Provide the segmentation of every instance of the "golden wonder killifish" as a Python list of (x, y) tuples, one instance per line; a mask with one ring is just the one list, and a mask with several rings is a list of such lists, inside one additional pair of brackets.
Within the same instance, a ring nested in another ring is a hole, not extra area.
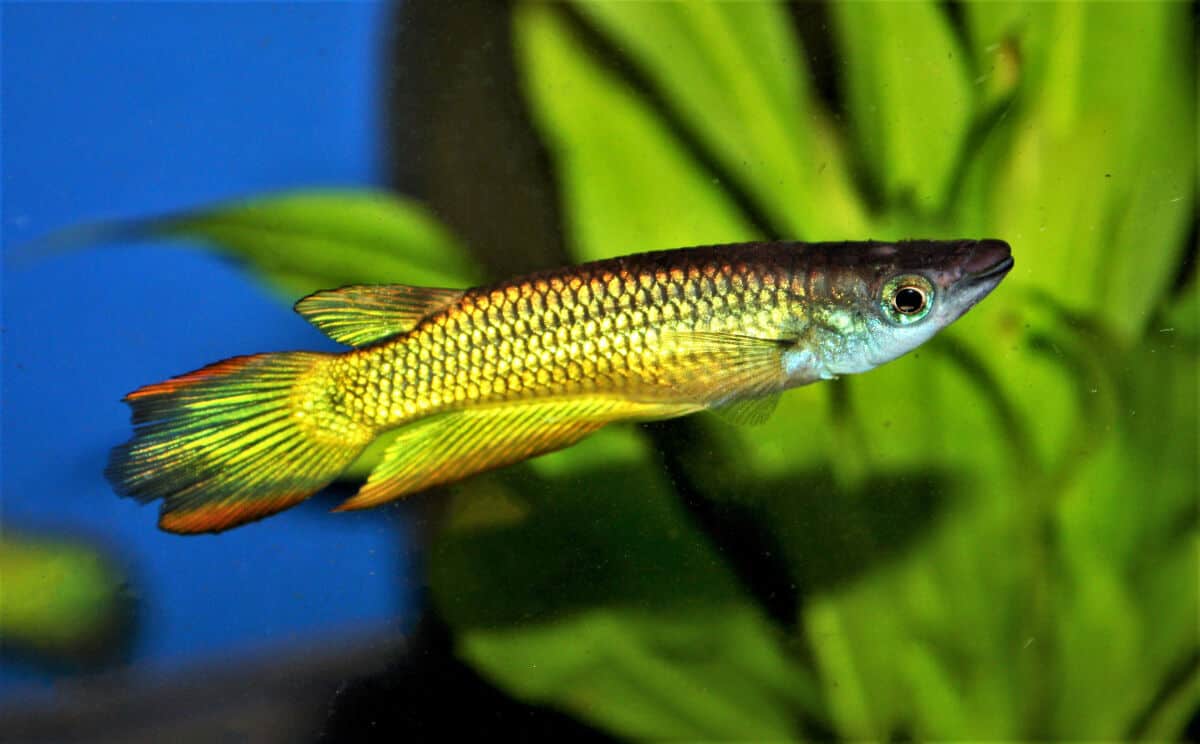
[(118, 492), (145, 501), (162, 499), (159, 527), (178, 533), (218, 532), (296, 505), (332, 481), (384, 432), (401, 429), (364, 486), (338, 510), (368, 507), (571, 445), (612, 421), (667, 419), (711, 408), (755, 406), (784, 389), (874, 368), (919, 346), (986, 296), (1013, 266), (1009, 245), (999, 240), (816, 243), (774, 242), (700, 247), (640, 254), (539, 273), (469, 290), (424, 288), (399, 285), (353, 286), (316, 293), (299, 301), (295, 310), (332, 338), (355, 348), (342, 353), (288, 352), (235, 357), (128, 394), (135, 431), (132, 441), (114, 449), (106, 474)]

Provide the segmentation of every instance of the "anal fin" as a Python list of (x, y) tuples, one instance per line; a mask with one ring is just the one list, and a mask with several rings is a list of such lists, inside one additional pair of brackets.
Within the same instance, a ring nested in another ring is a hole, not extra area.
[(403, 429), (387, 450), (382, 461), (356, 495), (339, 505), (335, 511), (365, 508), (566, 447), (577, 442), (608, 423), (619, 420), (667, 418), (693, 412), (702, 407), (688, 404), (640, 403), (613, 397), (590, 396), (565, 399), (528, 400), (509, 404), (447, 412), (418, 421)]

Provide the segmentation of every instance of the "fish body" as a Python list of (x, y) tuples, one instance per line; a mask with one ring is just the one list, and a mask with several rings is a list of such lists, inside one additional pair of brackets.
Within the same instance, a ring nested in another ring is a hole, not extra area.
[(349, 287), (316, 293), (298, 302), (296, 310), (333, 338), (356, 347), (340, 355), (297, 352), (239, 357), (130, 393), (136, 437), (114, 451), (107, 474), (120, 492), (145, 500), (164, 499), (159, 525), (177, 533), (220, 531), (291, 506), (330, 482), (384, 431), (401, 430), (367, 483), (338, 509), (363, 508), (570, 445), (612, 421), (660, 419), (766, 399), (789, 387), (871, 369), (918, 346), (989, 293), (1013, 264), (1004, 242), (963, 240), (889, 243), (753, 243), (659, 251), (548, 271), (466, 291), (389, 285)]

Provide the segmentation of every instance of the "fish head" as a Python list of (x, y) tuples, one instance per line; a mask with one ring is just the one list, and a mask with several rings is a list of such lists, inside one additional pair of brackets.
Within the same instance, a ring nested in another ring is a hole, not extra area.
[[(999, 239), (948, 241), (912, 241), (868, 244), (857, 256), (843, 255), (837, 271), (843, 274), (842, 288), (851, 287), (841, 294), (841, 304), (852, 306), (855, 319), (853, 337), (822, 342), (825, 376), (863, 372), (899, 357), (924, 343), (960, 317), (992, 291), (1013, 266), (1010, 246)], [(851, 309), (843, 307), (840, 312), (844, 315)]]

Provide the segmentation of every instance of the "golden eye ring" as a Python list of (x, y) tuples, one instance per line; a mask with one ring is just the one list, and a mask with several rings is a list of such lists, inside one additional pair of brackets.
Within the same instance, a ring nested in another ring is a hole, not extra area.
[(935, 289), (930, 280), (918, 274), (903, 274), (893, 277), (885, 283), (878, 300), (880, 309), (885, 318), (891, 323), (903, 326), (919, 322), (928, 316), (935, 301)]

